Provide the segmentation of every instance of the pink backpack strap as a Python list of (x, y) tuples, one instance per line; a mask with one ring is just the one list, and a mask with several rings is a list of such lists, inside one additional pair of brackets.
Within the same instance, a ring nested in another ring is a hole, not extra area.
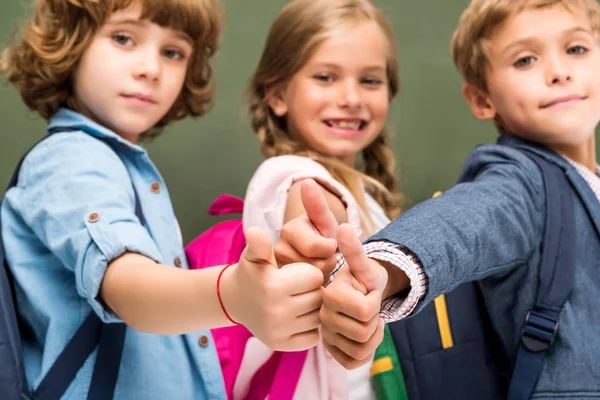
[(264, 400), (268, 395), (269, 400), (289, 400), (293, 398), (307, 357), (308, 351), (290, 352), (282, 352), (276, 351), (261, 367), (254, 375), (251, 381), (248, 393), (244, 400)]
[(291, 352), (287, 352), (283, 353), (280, 365), (275, 376), (273, 384), (270, 391), (269, 400), (289, 400), (293, 398), (307, 357), (308, 351)]
[(240, 198), (227, 194), (222, 194), (213, 202), (209, 208), (209, 213), (212, 215), (220, 215), (234, 213), (242, 213), (243, 209), (244, 201)]

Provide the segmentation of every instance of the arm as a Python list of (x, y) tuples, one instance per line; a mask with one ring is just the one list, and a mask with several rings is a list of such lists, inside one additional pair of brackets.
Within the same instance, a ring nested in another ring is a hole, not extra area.
[[(73, 276), (74, 289), (104, 322), (125, 322), (142, 331), (161, 334), (183, 333), (228, 324), (216, 297), (216, 279), (222, 267), (199, 271), (180, 270), (165, 264), (157, 245), (135, 215), (133, 190), (127, 170), (116, 154), (103, 143), (85, 134), (57, 134), (43, 142), (30, 153), (23, 165), (17, 190), (21, 191), (23, 218), (38, 238)], [(261, 231), (249, 230), (246, 235), (248, 245), (239, 262), (223, 273), (220, 287), (225, 308), (235, 320), (244, 324), (260, 339), (270, 346), (279, 349), (302, 349), (314, 345), (318, 339), (318, 312), (321, 302), (322, 273), (311, 265), (297, 264), (281, 270), (275, 266), (271, 240)], [(170, 202), (165, 198), (161, 205), (167, 214), (170, 210)], [(166, 257), (184, 256), (182, 251)], [(176, 235), (176, 227), (172, 226), (172, 234)]]
[[(180, 334), (220, 326), (232, 325), (227, 319), (221, 309), (216, 292), (216, 283), (218, 275), (224, 266), (188, 271), (159, 264), (141, 254), (125, 253), (109, 264), (100, 289), (100, 297), (126, 324), (139, 331), (161, 334)], [(221, 287), (228, 287), (229, 273), (224, 275)], [(228, 311), (237, 314), (232, 310)]]
[(374, 260), (385, 269), (388, 277), (388, 281), (382, 294), (382, 298), (386, 299), (392, 296), (409, 289), (410, 287), (410, 281), (408, 277), (404, 271), (388, 261)]
[[(280, 349), (297, 350), (312, 347), (319, 338), (317, 330), (319, 323), (318, 312), (321, 302), (322, 275), (318, 269), (306, 264), (297, 264), (278, 270), (274, 264), (270, 238), (260, 230), (252, 229), (246, 233), (248, 245), (239, 262), (230, 267), (224, 272), (219, 286), (225, 309), (233, 320), (243, 324), (269, 347)], [(178, 334), (221, 326), (231, 325), (218, 302), (216, 287), (217, 278), (224, 266), (192, 271), (178, 269), (158, 264), (140, 255), (128, 253), (110, 263), (100, 289), (101, 297), (113, 311), (129, 325), (138, 330), (158, 334)]]
[(406, 248), (416, 256), (417, 261), (421, 263), (428, 280), (428, 290), (424, 300), (416, 307), (417, 311), (435, 297), (448, 292), (463, 282), (482, 279), (493, 274), (503, 273), (527, 261), (539, 247), (544, 223), (544, 189), (540, 171), (532, 161), (518, 151), (491, 144), (475, 151), (468, 161), (461, 180), (468, 182), (457, 185), (440, 196), (426, 201), (414, 207), (371, 238), (367, 242), (386, 241)]
[[(510, 152), (493, 152), (474, 157), (466, 170), (466, 180), (475, 180), (471, 184), (460, 185), (443, 196), (416, 207), (412, 216), (402, 216), (374, 237), (365, 247), (392, 242), (395, 249), (403, 248), (407, 256), (412, 253), (401, 245), (409, 243), (426, 255), (425, 266), (429, 268), (431, 278), (447, 285), (445, 291), (449, 291), (453, 285), (484, 275), (506, 270), (528, 258), (539, 243), (543, 214), (540, 210), (543, 199), (540, 193), (541, 178), (537, 169), (527, 158), (512, 159)], [(321, 316), (324, 340), (332, 355), (347, 368), (354, 368), (365, 363), (378, 345), (378, 324), (366, 318), (379, 311), (379, 306), (360, 297), (368, 292), (342, 277), (349, 273), (360, 282), (367, 283), (378, 276), (377, 269), (386, 264), (366, 258), (365, 249), (347, 235), (344, 247), (340, 241), (340, 248), (350, 267), (340, 268), (341, 279), (335, 278), (332, 284), (325, 290)], [(407, 288), (405, 277), (389, 275), (384, 297)], [(405, 263), (421, 264), (419, 255)], [(428, 298), (436, 297), (441, 292), (429, 291)], [(387, 264), (386, 272), (398, 268)], [(397, 310), (390, 310), (391, 315), (398, 315)], [(421, 300), (419, 307), (427, 303)], [(431, 236), (437, 240), (428, 241)]]

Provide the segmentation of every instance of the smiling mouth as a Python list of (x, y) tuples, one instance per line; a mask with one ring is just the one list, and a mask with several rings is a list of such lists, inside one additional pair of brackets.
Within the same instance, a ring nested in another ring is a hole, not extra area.
[(366, 120), (354, 120), (350, 121), (346, 120), (324, 120), (325, 124), (330, 127), (348, 130), (353, 130), (358, 131), (363, 129), (367, 124)]
[(543, 109), (550, 108), (560, 105), (570, 103), (581, 101), (586, 99), (588, 97), (576, 95), (569, 95), (571, 96), (566, 96), (554, 99), (551, 101), (539, 107)]

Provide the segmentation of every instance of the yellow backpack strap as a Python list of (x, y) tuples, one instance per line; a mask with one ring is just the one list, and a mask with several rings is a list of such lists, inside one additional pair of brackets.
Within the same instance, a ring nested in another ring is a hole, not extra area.
[[(443, 294), (434, 299), (434, 302), (440, 335), (443, 348), (446, 349), (453, 347), (453, 343), (452, 332), (451, 332), (445, 297)], [(438, 191), (433, 194), (432, 198), (436, 198), (443, 193), (440, 191)]]

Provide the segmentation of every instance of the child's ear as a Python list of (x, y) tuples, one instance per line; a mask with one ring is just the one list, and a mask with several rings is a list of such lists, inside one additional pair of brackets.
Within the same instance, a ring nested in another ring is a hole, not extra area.
[(475, 117), (481, 120), (490, 120), (494, 119), (496, 115), (496, 111), (494, 106), (490, 100), (489, 95), (479, 88), (469, 83), (465, 83), (462, 88), (462, 92), (465, 99)]
[(270, 86), (265, 87), (267, 101), (271, 109), (276, 116), (281, 117), (285, 116), (288, 112), (288, 106), (285, 100), (285, 86), (281, 84)]

